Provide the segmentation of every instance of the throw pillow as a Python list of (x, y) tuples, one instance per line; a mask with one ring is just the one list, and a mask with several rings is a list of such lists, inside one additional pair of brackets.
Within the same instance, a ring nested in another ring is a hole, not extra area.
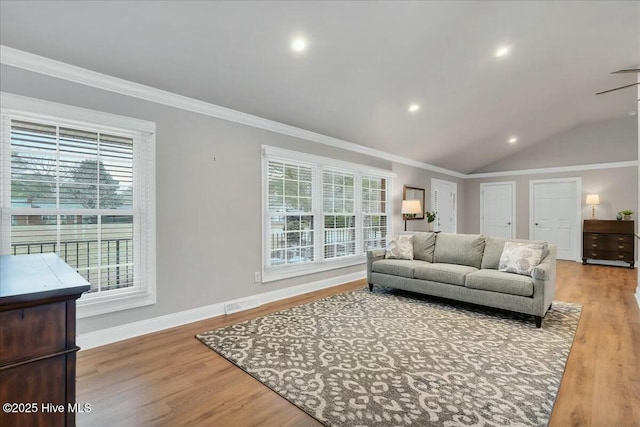
[(386, 247), (385, 258), (388, 259), (402, 259), (413, 260), (413, 235), (398, 235), (400, 236), (395, 236), (389, 239)]
[(532, 272), (537, 265), (541, 262), (546, 245), (539, 243), (523, 243), (510, 241), (505, 243), (501, 256), (498, 270), (518, 274), (532, 276)]

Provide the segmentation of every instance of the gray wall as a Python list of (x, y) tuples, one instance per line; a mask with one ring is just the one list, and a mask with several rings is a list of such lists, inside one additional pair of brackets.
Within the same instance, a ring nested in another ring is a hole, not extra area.
[(548, 140), (540, 143), (478, 169), (475, 173), (522, 170), (536, 168), (543, 168), (573, 165), (593, 164), (637, 160), (638, 156), (637, 142), (638, 136), (637, 116), (630, 116), (625, 118), (579, 126), (554, 136)]
[[(461, 180), (381, 159), (177, 109), (5, 66), (1, 66), (1, 91), (155, 122), (157, 126), (156, 142), (157, 240), (157, 304), (78, 320), (78, 330), (80, 334), (204, 306), (364, 270), (364, 264), (265, 284), (254, 284), (253, 273), (261, 270), (261, 145), (265, 144), (390, 170), (398, 174), (393, 184), (393, 224), (396, 231), (402, 230), (403, 224), (400, 212), (403, 184), (424, 187), (429, 193), (431, 176), (458, 182), (459, 200), (463, 199), (463, 185)], [(460, 232), (463, 219), (461, 203), (458, 211)]]

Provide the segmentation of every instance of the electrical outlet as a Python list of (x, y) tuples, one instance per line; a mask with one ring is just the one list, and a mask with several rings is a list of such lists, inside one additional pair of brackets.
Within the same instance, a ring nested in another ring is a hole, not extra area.
[(259, 283), (261, 280), (261, 273), (257, 271), (257, 272), (254, 273), (254, 281), (255, 283)]

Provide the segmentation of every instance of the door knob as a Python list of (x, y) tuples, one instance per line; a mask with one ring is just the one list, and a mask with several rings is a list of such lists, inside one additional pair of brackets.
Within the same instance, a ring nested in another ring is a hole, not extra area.
[(511, 222), (507, 222), (507, 225), (511, 225)]
[(537, 226), (539, 226), (539, 223), (537, 222), (534, 224)]

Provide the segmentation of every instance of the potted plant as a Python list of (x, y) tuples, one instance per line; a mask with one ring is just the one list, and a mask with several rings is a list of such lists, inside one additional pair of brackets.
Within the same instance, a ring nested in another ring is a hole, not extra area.
[(631, 216), (634, 212), (632, 210), (626, 209), (619, 212), (624, 216), (624, 220), (630, 220), (631, 218)]
[(433, 231), (433, 222), (435, 221), (437, 214), (437, 212), (436, 211), (430, 212), (431, 211), (426, 211), (425, 214), (425, 216), (428, 222), (429, 230), (429, 231)]

